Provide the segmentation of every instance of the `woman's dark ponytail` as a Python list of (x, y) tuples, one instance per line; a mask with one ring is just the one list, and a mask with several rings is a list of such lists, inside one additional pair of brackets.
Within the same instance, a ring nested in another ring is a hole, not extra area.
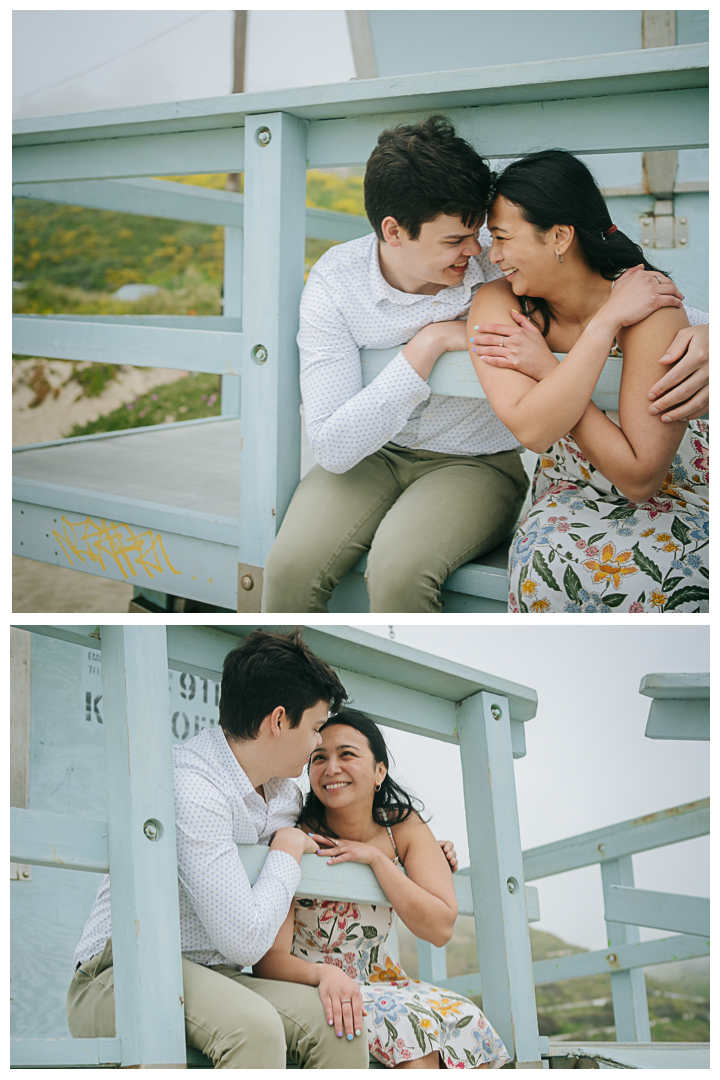
[[(647, 261), (641, 247), (613, 225), (606, 203), (588, 167), (574, 155), (565, 150), (553, 149), (529, 154), (512, 162), (495, 180), (493, 196), (501, 195), (520, 209), (522, 216), (540, 232), (545, 232), (555, 225), (572, 225), (587, 264), (607, 280), (614, 280), (631, 267), (642, 263), (647, 270), (665, 273)], [(544, 298), (522, 296), (521, 303), (526, 315), (538, 314), (542, 322), (542, 333), (547, 336), (552, 316), (551, 306)]]

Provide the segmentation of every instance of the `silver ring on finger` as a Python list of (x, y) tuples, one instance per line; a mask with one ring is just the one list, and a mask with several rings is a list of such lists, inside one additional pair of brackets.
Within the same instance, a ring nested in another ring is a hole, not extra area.
[(351, 999), (344, 999), (346, 1000), (341, 1000), (341, 1004), (350, 1003), (351, 1003)]
[(504, 337), (502, 337), (500, 342), (500, 346), (498, 347), (504, 347)]
[(659, 284), (662, 284), (661, 278), (657, 275), (654, 275)]

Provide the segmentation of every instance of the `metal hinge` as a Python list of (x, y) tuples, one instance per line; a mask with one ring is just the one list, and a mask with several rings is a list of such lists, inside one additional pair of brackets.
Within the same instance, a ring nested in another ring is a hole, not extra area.
[(28, 881), (32, 880), (32, 869), (31, 865), (10, 862), (10, 880), (17, 880)]
[(674, 205), (672, 199), (666, 200), (656, 200), (653, 214), (643, 214), (640, 219), (641, 233), (641, 247), (646, 248), (664, 249), (688, 246), (688, 220), (687, 216), (677, 217), (673, 214)]

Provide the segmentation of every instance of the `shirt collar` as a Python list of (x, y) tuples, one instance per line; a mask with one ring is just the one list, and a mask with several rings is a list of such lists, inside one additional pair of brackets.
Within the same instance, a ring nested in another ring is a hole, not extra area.
[(452, 287), (443, 288), (436, 295), (406, 293), (391, 286), (383, 276), (379, 263), (377, 238), (373, 235), (373, 241), (370, 252), (369, 273), (370, 297), (376, 305), (383, 301), (387, 301), (397, 306), (408, 306), (423, 301), (434, 300), (450, 304), (454, 307), (467, 305), (470, 301), (474, 286), (485, 281), (485, 276), (476, 256), (471, 256), (462, 284)]

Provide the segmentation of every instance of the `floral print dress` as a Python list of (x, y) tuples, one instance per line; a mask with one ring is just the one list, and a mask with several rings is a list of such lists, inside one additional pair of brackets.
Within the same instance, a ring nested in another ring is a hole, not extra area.
[(709, 430), (706, 421), (691, 421), (660, 490), (644, 504), (630, 502), (585, 458), (571, 436), (565, 436), (539, 457), (533, 482), (533, 505), (516, 533), (511, 546), (508, 569), (510, 580), (509, 611), (514, 612), (707, 612), (709, 608), (708, 570), (709, 516)]
[(360, 903), (296, 899), (292, 954), (312, 962), (333, 964), (360, 983), (366, 1011), (370, 1054), (388, 1067), (438, 1051), (447, 1069), (471, 1069), (485, 1063), (491, 1068), (499, 1068), (510, 1060), (502, 1041), (479, 1009), (469, 1000), (451, 992), (408, 977), (387, 951), (386, 942), (395, 919), (393, 908)]

